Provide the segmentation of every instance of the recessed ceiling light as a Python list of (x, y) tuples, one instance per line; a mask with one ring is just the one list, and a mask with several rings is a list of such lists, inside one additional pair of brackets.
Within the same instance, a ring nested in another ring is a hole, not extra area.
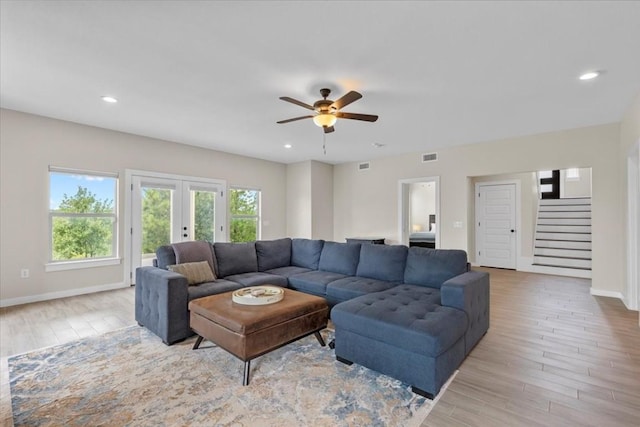
[(579, 77), (580, 80), (591, 80), (599, 76), (601, 72), (593, 71), (592, 72), (588, 72), (581, 75)]
[(285, 143), (284, 148), (288, 149), (292, 148), (292, 145), (290, 144), (286, 144)]
[(108, 103), (116, 103), (119, 101), (115, 98), (110, 96), (102, 96), (102, 100)]

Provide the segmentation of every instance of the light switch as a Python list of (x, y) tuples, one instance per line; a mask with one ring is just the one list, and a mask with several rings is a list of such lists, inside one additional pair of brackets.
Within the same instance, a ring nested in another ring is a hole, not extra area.
[(460, 229), (463, 228), (463, 222), (459, 221), (455, 221), (453, 224), (453, 227), (456, 228)]

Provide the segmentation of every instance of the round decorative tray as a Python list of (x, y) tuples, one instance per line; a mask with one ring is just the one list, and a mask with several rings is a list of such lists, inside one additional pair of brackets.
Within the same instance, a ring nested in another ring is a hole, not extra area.
[(280, 301), (284, 298), (284, 291), (282, 288), (274, 286), (260, 286), (256, 287), (249, 287), (240, 289), (232, 293), (232, 301), (239, 304), (248, 305), (264, 305), (276, 303)]

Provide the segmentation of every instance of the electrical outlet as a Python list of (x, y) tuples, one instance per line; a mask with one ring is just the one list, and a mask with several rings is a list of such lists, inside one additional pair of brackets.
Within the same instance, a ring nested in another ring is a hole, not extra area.
[(20, 275), (22, 279), (26, 278), (30, 278), (29, 277), (30, 274), (29, 269), (21, 269)]
[(459, 228), (457, 229), (463, 228), (463, 223), (460, 221), (455, 221), (453, 225), (453, 228)]

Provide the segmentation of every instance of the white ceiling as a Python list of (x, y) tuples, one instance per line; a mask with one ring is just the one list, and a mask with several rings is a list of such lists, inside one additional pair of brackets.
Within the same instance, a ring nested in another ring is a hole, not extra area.
[[(321, 1), (313, 2), (69, 1), (1, 1), (0, 49), (1, 107), (285, 163), (313, 159), (330, 163), (367, 160), (407, 152), (428, 152), (444, 147), (619, 121), (640, 88), (640, 1), (576, 2), (407, 2)], [(376, 123), (339, 119), (334, 133), (326, 135), (327, 155), (322, 152), (323, 132), (309, 119), (281, 125), (275, 121), (308, 114), (307, 110), (277, 99), (286, 95), (311, 104), (319, 98), (320, 87), (334, 88), (332, 100), (353, 89), (365, 96), (343, 111), (380, 115)], [(579, 82), (578, 75), (589, 70), (606, 70), (596, 81)], [(113, 95), (120, 103), (107, 105), (99, 97)]]

